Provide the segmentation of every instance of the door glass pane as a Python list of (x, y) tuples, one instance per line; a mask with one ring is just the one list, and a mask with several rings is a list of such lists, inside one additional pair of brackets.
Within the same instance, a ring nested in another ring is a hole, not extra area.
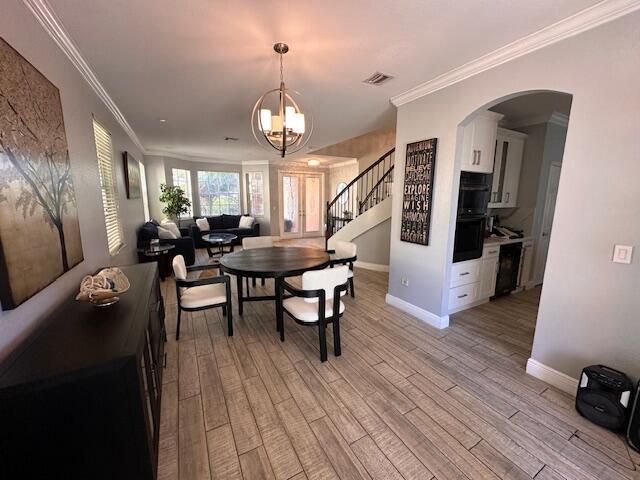
[(283, 207), (284, 229), (284, 233), (300, 233), (299, 218), (299, 184), (297, 176), (293, 176), (283, 175)]
[(315, 232), (320, 231), (320, 178), (316, 176), (305, 176), (305, 232)]

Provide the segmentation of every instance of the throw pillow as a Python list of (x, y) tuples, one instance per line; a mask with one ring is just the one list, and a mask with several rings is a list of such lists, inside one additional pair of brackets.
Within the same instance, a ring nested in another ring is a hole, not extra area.
[(252, 228), (255, 221), (254, 217), (248, 216), (242, 216), (240, 219), (238, 228), (248, 229)]
[(177, 238), (173, 232), (164, 226), (159, 226), (157, 227), (158, 231), (158, 234), (160, 239), (175, 239)]
[(206, 231), (210, 230), (209, 221), (205, 218), (198, 218), (197, 220), (196, 218), (196, 223), (200, 231)]
[(165, 221), (167, 222), (163, 222), (161, 226), (166, 229), (172, 232), (176, 239), (177, 238), (181, 238), (181, 234), (179, 229), (175, 223), (170, 221)]

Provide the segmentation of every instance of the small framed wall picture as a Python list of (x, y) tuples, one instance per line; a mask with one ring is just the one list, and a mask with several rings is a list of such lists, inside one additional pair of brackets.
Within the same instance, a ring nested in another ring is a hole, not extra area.
[(401, 223), (401, 241), (425, 245), (429, 245), (430, 223), (432, 204), (434, 175), (436, 156), (437, 139), (433, 138), (408, 144), (406, 148), (406, 154)]
[(125, 182), (127, 198), (130, 199), (139, 199), (141, 196), (141, 188), (140, 167), (138, 162), (130, 153), (125, 151), (123, 154), (123, 158)]

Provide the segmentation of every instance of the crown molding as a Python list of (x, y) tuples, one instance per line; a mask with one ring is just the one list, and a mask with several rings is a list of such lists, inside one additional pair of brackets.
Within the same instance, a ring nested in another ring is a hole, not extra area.
[(202, 155), (188, 155), (174, 152), (170, 152), (159, 150), (149, 150), (145, 151), (145, 156), (156, 156), (191, 162), (236, 165), (241, 165), (246, 164), (241, 160), (236, 161), (223, 159), (219, 159)]
[(358, 164), (358, 162), (357, 158), (353, 158), (346, 161), (341, 162), (332, 164), (328, 164), (328, 168), (331, 169)]
[(244, 166), (264, 165), (269, 165), (270, 162), (267, 160), (246, 160), (248, 161), (243, 161), (240, 163)]
[(23, 0), (23, 2), (58, 46), (65, 54), (98, 96), (136, 146), (145, 154), (146, 150), (119, 108), (107, 92), (87, 62), (83, 57), (78, 48), (47, 1), (48, 0)]
[(569, 116), (561, 113), (560, 112), (556, 112), (554, 111), (550, 116), (548, 122), (553, 124), (567, 128), (568, 126), (569, 120)]
[(454, 84), (522, 56), (601, 25), (640, 9), (640, 0), (604, 0), (595, 5), (519, 39), (476, 59), (436, 77), (390, 99), (391, 103), (397, 107)]

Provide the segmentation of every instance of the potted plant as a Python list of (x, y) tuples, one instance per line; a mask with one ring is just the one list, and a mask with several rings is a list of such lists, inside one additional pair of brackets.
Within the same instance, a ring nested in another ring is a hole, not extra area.
[(177, 186), (171, 186), (164, 184), (160, 185), (161, 194), (159, 198), (160, 201), (166, 204), (162, 211), (166, 216), (176, 222), (177, 225), (180, 226), (180, 219), (181, 215), (187, 213), (191, 205), (190, 200), (186, 197), (183, 189)]

